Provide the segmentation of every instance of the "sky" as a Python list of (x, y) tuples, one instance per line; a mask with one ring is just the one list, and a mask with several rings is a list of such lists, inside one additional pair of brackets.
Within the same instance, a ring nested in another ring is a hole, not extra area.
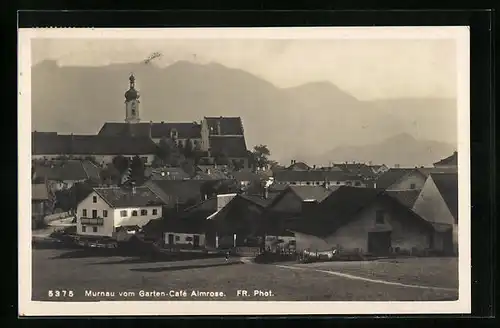
[(453, 39), (255, 39), (66, 39), (46, 39), (38, 38), (32, 40), (32, 65), (45, 60), (56, 60), (59, 65), (88, 66), (98, 66), (116, 63), (141, 62), (153, 53), (161, 53), (160, 57), (154, 59), (154, 63), (160, 66), (165, 66), (179, 60), (188, 60), (200, 63), (216, 62), (228, 67), (242, 69), (267, 80), (279, 87), (291, 87), (309, 82), (329, 81), (361, 100), (370, 100), (386, 98), (456, 98), (457, 71), (456, 45)]

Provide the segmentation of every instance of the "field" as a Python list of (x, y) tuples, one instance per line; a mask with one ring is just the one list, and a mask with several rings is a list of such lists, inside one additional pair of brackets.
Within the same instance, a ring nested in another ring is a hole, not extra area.
[[(458, 276), (457, 259), (436, 258), (392, 260), (365, 262), (336, 262), (305, 264), (290, 263), (268, 264), (242, 263), (239, 258), (232, 258), (227, 262), (222, 258), (216, 258), (176, 261), (155, 260), (121, 256), (109, 252), (51, 249), (34, 249), (32, 259), (32, 300), (55, 301), (135, 300), (233, 300), (298, 301), (441, 301), (457, 300), (458, 295)], [(193, 295), (193, 291), (218, 292), (219, 295)], [(245, 297), (237, 294), (237, 290), (248, 290), (249, 296)], [(86, 291), (105, 293), (98, 296), (85, 295)], [(269, 292), (264, 294), (254, 296), (254, 291)], [(134, 292), (127, 296), (119, 294), (124, 292)]]

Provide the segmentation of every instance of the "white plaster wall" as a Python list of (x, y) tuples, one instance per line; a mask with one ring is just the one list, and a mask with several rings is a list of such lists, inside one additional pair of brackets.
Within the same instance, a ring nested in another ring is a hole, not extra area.
[[(162, 217), (162, 206), (147, 206), (145, 207), (138, 207), (116, 208), (114, 210), (114, 227), (125, 226), (132, 226), (136, 225), (140, 227), (146, 225), (150, 221)], [(147, 210), (147, 215), (141, 215), (141, 210)], [(121, 211), (126, 211), (126, 216), (124, 217), (121, 216)], [(132, 216), (132, 211), (137, 211), (137, 216)], [(153, 209), (157, 209), (157, 214), (153, 214)]]
[(387, 190), (411, 190), (411, 184), (415, 184), (415, 188), (413, 189), (422, 189), (425, 183), (426, 179), (423, 175), (417, 172), (412, 172), (404, 177), (399, 181), (390, 186)]
[[(77, 234), (87, 236), (107, 236), (112, 237), (114, 231), (113, 220), (113, 210), (96, 192), (92, 192), (89, 196), (84, 199), (77, 207)], [(103, 218), (103, 219), (104, 223), (102, 226), (97, 226), (97, 232), (93, 232), (92, 225), (86, 225), (86, 233), (82, 229), (81, 218), (84, 217), (83, 212), (85, 208), (87, 212), (86, 218), (92, 218), (92, 210), (97, 210), (97, 216)], [(103, 217), (103, 210), (108, 210), (108, 217)], [(97, 197), (97, 203), (93, 203), (93, 196)]]

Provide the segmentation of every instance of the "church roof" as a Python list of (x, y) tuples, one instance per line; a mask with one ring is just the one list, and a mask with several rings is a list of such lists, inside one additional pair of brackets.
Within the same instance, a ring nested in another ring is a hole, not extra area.
[(123, 136), (80, 135), (40, 134), (35, 131), (32, 135), (32, 154), (35, 155), (124, 155), (137, 155), (154, 154), (156, 151), (156, 144), (150, 138)]
[[(244, 135), (242, 121), (240, 117), (220, 117), (205, 117), (208, 127), (209, 131), (213, 131), (214, 134), (229, 136), (230, 135)], [(220, 133), (218, 133), (218, 127), (220, 124)]]
[(151, 138), (157, 138), (170, 137), (172, 129), (177, 131), (177, 137), (181, 139), (197, 139), (201, 138), (201, 125), (193, 122), (181, 122), (167, 123), (163, 122), (157, 123), (158, 122), (150, 123), (135, 123), (132, 131), (130, 128), (130, 124), (118, 122), (106, 122), (101, 128), (98, 134), (106, 136), (124, 136), (131, 135), (149, 137), (151, 130)]
[(210, 150), (212, 154), (220, 153), (224, 153), (228, 157), (234, 157), (239, 158), (247, 156), (247, 149), (246, 145), (245, 138), (241, 136), (219, 136), (213, 137), (209, 137)]

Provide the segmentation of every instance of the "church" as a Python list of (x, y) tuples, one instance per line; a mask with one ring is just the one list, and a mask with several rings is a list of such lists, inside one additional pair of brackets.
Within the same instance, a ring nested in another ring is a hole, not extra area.
[(185, 146), (189, 141), (194, 149), (204, 152), (206, 158), (213, 159), (218, 156), (224, 156), (231, 163), (240, 167), (248, 168), (248, 157), (242, 121), (240, 117), (203, 117), (200, 122), (141, 122), (140, 113), (140, 94), (135, 85), (135, 77), (132, 73), (129, 78), (129, 88), (125, 93), (125, 118), (123, 122), (108, 122), (104, 123), (97, 135), (63, 135), (52, 132), (32, 132), (32, 154), (34, 159), (52, 159), (62, 156), (69, 156), (75, 158), (93, 156), (102, 164), (109, 163), (114, 156), (119, 155), (129, 156), (139, 155), (148, 164), (152, 163), (154, 157), (156, 145), (164, 138), (172, 139), (179, 145)]
[(133, 74), (129, 78), (129, 88), (125, 93), (125, 118), (124, 122), (106, 122), (101, 128), (97, 135), (104, 136), (143, 137), (147, 137), (151, 139), (157, 144), (164, 138), (169, 138), (175, 141), (184, 147), (189, 142), (193, 148), (207, 153), (207, 157), (213, 157), (222, 154), (229, 159), (232, 163), (236, 162), (243, 167), (248, 167), (247, 150), (242, 121), (240, 117), (204, 117), (200, 123), (196, 122), (141, 122), (140, 115), (140, 93), (135, 87), (135, 78)]

